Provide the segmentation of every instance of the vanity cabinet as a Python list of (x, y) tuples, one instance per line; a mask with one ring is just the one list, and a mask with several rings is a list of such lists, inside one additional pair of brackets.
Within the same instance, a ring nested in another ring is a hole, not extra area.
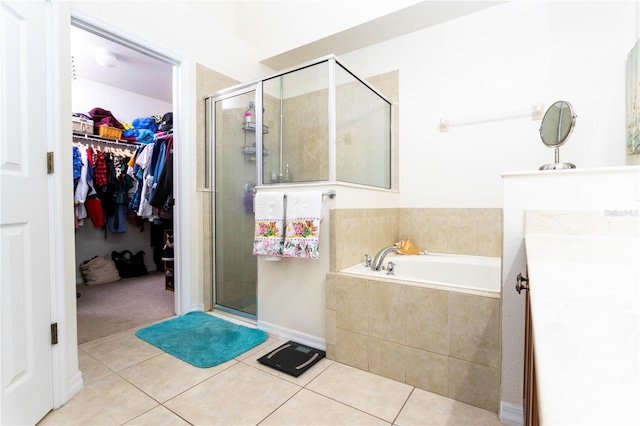
[[(524, 290), (525, 305), (524, 342), (524, 357), (523, 400), (524, 422), (525, 426), (539, 426), (535, 369), (532, 313), (530, 302), (530, 290), (531, 292), (530, 282), (526, 279), (527, 282), (526, 287), (520, 287)], [(519, 274), (516, 286), (522, 285), (521, 278)]]
[[(637, 335), (629, 327), (638, 323), (638, 301), (623, 292), (640, 289), (638, 278), (640, 203), (640, 166), (611, 167), (613, 168), (552, 170), (504, 173), (503, 242), (502, 343), (501, 394), (503, 418), (526, 418), (526, 424), (562, 424), (640, 424), (640, 412), (636, 409), (640, 385), (629, 372), (637, 371), (637, 362), (625, 362), (634, 358), (627, 349), (637, 347)], [(531, 280), (529, 296), (512, 291), (519, 272), (526, 273)], [(524, 406), (519, 411), (512, 409), (510, 401), (523, 401), (523, 389), (527, 389)]]

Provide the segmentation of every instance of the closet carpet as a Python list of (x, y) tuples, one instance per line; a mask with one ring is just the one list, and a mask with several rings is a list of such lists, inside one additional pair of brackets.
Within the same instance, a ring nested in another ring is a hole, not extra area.
[(77, 285), (77, 292), (81, 294), (77, 301), (77, 329), (79, 345), (93, 340), (152, 323), (175, 315), (174, 304), (174, 292), (165, 289), (164, 273), (160, 272), (150, 272), (148, 276), (122, 279), (117, 282), (93, 286), (89, 286), (82, 284)]

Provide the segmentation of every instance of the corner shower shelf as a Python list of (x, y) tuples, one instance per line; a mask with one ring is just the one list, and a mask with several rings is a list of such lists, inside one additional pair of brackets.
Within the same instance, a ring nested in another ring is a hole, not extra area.
[[(243, 149), (243, 153), (245, 157), (245, 162), (255, 162), (256, 160), (256, 147), (254, 146), (244, 146)], [(269, 151), (268, 149), (263, 147), (263, 158), (269, 155)]]
[[(256, 130), (256, 123), (254, 122), (244, 122), (243, 125), (243, 130), (248, 131), (255, 132)], [(269, 130), (268, 126), (263, 125), (262, 127), (263, 131), (262, 133), (264, 134), (268, 134)]]

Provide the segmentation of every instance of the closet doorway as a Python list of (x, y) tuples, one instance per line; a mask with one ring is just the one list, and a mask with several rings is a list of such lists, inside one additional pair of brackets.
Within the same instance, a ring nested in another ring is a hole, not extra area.
[[(173, 140), (172, 116), (174, 111), (173, 70), (176, 64), (168, 58), (73, 18), (71, 32), (73, 138), (75, 163), (80, 165), (74, 172), (75, 210), (77, 223), (75, 237), (78, 337), (79, 344), (144, 325), (175, 315), (176, 298), (173, 276), (173, 223), (172, 160), (173, 149), (179, 149), (178, 142)], [(144, 263), (127, 272), (127, 265), (142, 257)], [(109, 261), (119, 253), (125, 258), (125, 265)], [(94, 180), (82, 180), (83, 172), (93, 169)], [(164, 199), (151, 201), (155, 191)], [(82, 161), (96, 166), (83, 169)]]

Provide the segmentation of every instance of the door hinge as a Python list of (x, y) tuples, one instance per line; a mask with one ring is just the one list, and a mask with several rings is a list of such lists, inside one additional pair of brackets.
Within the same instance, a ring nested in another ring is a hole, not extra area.
[(57, 323), (53, 323), (52, 325), (51, 323), (51, 344), (53, 345), (58, 344), (58, 325)]
[(47, 174), (53, 174), (54, 172), (54, 152), (47, 152)]

